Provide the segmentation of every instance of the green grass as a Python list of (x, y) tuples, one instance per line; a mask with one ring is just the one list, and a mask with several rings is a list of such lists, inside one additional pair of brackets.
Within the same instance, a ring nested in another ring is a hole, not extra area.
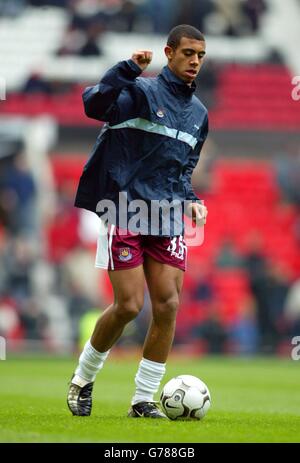
[(114, 357), (109, 359), (97, 379), (94, 392), (94, 404), (92, 416), (87, 418), (71, 417), (66, 405), (67, 384), (77, 359), (32, 358), (14, 359), (9, 358), (0, 362), (0, 442), (188, 442), (300, 442), (300, 385), (299, 362), (286, 359), (264, 358), (260, 359), (218, 358), (189, 359), (169, 360), (164, 382), (179, 374), (192, 374), (198, 376), (206, 382), (210, 389), (212, 400), (212, 406), (204, 420), (197, 422), (158, 421), (143, 419), (128, 419), (126, 414), (134, 387), (133, 379), (136, 371), (138, 360)]

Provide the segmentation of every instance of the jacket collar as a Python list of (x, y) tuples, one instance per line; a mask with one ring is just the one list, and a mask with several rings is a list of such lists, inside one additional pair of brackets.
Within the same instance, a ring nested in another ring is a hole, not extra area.
[(187, 85), (184, 81), (179, 78), (172, 72), (168, 66), (165, 66), (159, 75), (160, 76), (166, 81), (171, 88), (174, 93), (177, 94), (182, 94), (191, 97), (194, 92), (196, 88), (196, 85), (194, 81), (193, 81), (191, 86)]

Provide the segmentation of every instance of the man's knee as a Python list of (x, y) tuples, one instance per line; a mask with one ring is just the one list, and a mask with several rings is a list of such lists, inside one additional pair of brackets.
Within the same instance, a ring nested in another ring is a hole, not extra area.
[(153, 317), (155, 321), (160, 322), (158, 321), (163, 321), (170, 322), (176, 319), (177, 312), (179, 307), (179, 301), (178, 297), (173, 296), (173, 297), (162, 299), (153, 304)]
[(125, 298), (127, 299), (122, 299), (115, 303), (114, 305), (115, 311), (118, 317), (124, 321), (126, 323), (134, 319), (138, 315), (141, 310), (143, 306), (143, 301), (142, 299), (132, 298)]

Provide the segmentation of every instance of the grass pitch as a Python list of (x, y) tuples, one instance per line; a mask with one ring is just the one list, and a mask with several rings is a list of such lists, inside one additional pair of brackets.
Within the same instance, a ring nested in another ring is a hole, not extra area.
[(145, 419), (127, 419), (126, 414), (134, 388), (134, 377), (139, 359), (111, 357), (98, 376), (94, 390), (94, 405), (91, 417), (72, 417), (66, 406), (66, 396), (69, 380), (76, 364), (76, 359), (35, 358), (11, 359), (0, 362), (0, 442), (104, 442), (108, 443), (139, 442), (191, 442), (300, 442), (300, 385), (299, 362), (287, 359), (259, 358), (254, 359), (242, 358), (229, 358), (171, 359), (167, 365), (167, 373), (162, 383), (179, 374), (190, 374), (200, 377), (209, 387), (212, 399), (212, 406), (207, 415), (202, 421), (194, 422), (160, 421)]

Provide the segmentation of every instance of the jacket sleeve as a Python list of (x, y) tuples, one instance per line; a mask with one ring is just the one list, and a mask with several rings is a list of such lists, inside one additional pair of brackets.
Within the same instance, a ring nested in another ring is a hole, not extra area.
[(131, 60), (127, 60), (119, 63), (107, 71), (99, 83), (92, 87), (87, 87), (84, 91), (82, 96), (84, 105), (85, 113), (88, 117), (101, 121), (110, 122), (110, 116), (114, 111), (114, 107), (121, 92), (125, 87), (132, 86), (135, 84), (135, 80), (142, 72), (141, 68)]
[(202, 126), (201, 135), (200, 139), (195, 148), (191, 156), (187, 165), (184, 170), (183, 177), (184, 175), (184, 183), (186, 191), (186, 199), (199, 202), (199, 198), (195, 194), (192, 187), (191, 180), (192, 175), (193, 171), (197, 164), (202, 148), (207, 136), (208, 132), (208, 118), (207, 114), (205, 120)]

